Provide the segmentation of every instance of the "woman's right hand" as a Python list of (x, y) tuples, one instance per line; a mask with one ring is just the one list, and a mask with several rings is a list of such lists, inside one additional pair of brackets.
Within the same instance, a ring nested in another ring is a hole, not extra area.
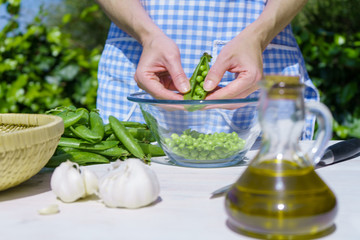
[(151, 94), (154, 97), (160, 99), (182, 99), (183, 95), (174, 93), (172, 90), (177, 90), (181, 93), (187, 93), (190, 89), (190, 85), (188, 80), (181, 65), (180, 52), (175, 42), (168, 37), (153, 21), (143, 7), (142, 3), (138, 0), (126, 1), (128, 0), (97, 0), (97, 1), (109, 17), (118, 27), (137, 40), (143, 47), (143, 51), (138, 64), (134, 77), (139, 87)]
[[(161, 99), (168, 99), (179, 100), (183, 99), (183, 94), (190, 90), (189, 80), (184, 71), (181, 64), (180, 52), (175, 42), (164, 34), (159, 34), (143, 42), (143, 49), (135, 74), (134, 78), (140, 88), (151, 94), (154, 98)], [(172, 90), (178, 90), (181, 94), (177, 94)]]

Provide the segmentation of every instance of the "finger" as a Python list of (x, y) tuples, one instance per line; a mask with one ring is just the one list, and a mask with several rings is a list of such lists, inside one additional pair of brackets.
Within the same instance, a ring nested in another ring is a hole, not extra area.
[(261, 75), (257, 74), (251, 74), (249, 72), (238, 74), (238, 78), (228, 84), (227, 86), (220, 89), (208, 95), (207, 99), (209, 100), (214, 99), (223, 99), (238, 98), (242, 98), (246, 97), (250, 94), (258, 89), (259, 87), (257, 83), (261, 78)]
[(173, 60), (168, 62), (166, 66), (167, 69), (172, 79), (174, 84), (178, 91), (182, 93), (186, 93), (190, 91), (190, 85), (189, 80), (186, 75), (183, 69), (179, 60), (179, 58), (173, 58)]
[(173, 100), (183, 100), (183, 95), (177, 93), (171, 90), (167, 89), (159, 82), (155, 81), (154, 83), (153, 81), (150, 88), (148, 88), (147, 92), (151, 94), (154, 98), (158, 99)]
[(165, 88), (171, 90), (176, 91), (177, 89), (170, 75), (167, 72), (166, 76), (165, 74), (161, 76), (158, 75), (160, 80), (160, 84), (161, 82)]
[[(144, 90), (157, 99), (181, 100), (182, 100), (183, 96), (165, 88), (163, 84), (161, 83), (159, 77), (155, 75), (157, 74), (152, 73), (146, 74), (147, 73), (141, 74), (140, 75), (139, 73), (134, 75), (135, 80), (140, 88)], [(139, 79), (147, 79), (146, 81), (142, 81)]]
[(205, 79), (203, 88), (204, 88), (205, 91), (210, 91), (214, 90), (217, 85), (218, 85), (226, 71), (227, 67), (224, 63), (224, 62), (219, 60), (219, 58), (218, 58), (210, 69)]
[(236, 99), (245, 98), (248, 96), (252, 93), (259, 89), (259, 86), (257, 85), (252, 86), (243, 91), (233, 94), (232, 97), (229, 97), (229, 89), (230, 91), (232, 87), (229, 83), (229, 85), (219, 90), (212, 93), (207, 96), (206, 100), (223, 99)]

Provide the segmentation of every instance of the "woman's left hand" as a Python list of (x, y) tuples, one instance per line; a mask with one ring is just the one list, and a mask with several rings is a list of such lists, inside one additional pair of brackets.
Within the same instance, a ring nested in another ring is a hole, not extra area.
[[(210, 69), (204, 83), (204, 89), (207, 91), (212, 91), (206, 99), (219, 99), (242, 98), (247, 96), (259, 88), (258, 83), (261, 80), (263, 71), (262, 50), (260, 42), (255, 39), (249, 37), (245, 32), (242, 32), (225, 45), (219, 54), (215, 62)], [(236, 79), (231, 82), (226, 86), (222, 88), (217, 87), (226, 71), (235, 73)]]

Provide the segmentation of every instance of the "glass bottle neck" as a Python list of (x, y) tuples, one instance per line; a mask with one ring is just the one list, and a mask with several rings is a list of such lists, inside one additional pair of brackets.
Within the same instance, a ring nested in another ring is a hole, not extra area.
[(263, 148), (262, 150), (263, 154), (272, 155), (267, 158), (276, 158), (293, 157), (288, 155), (292, 155), (296, 150), (301, 135), (305, 120), (304, 105), (302, 98), (289, 99), (283, 98), (272, 98), (266, 95), (262, 100), (260, 108), (260, 122), (263, 132)]

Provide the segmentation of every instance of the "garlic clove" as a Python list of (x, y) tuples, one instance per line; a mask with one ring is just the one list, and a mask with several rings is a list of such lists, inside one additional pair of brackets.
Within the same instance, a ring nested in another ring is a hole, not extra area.
[(59, 207), (57, 204), (52, 204), (50, 205), (45, 207), (38, 210), (38, 213), (41, 215), (48, 215), (55, 214), (60, 212)]
[(87, 196), (94, 194), (96, 194), (98, 191), (98, 178), (96, 174), (92, 171), (88, 169), (84, 168), (80, 168), (81, 172), (81, 176), (82, 176), (85, 187), (85, 191)]
[(86, 195), (84, 182), (79, 170), (79, 165), (70, 161), (67, 161), (60, 164), (54, 171), (51, 178), (50, 184), (52, 190), (58, 198), (64, 202), (73, 202)]
[(106, 206), (111, 207), (117, 207), (116, 200), (114, 200), (120, 197), (116, 195), (120, 192), (119, 191), (113, 192), (114, 191), (112, 190), (117, 188), (113, 185), (117, 182), (113, 179), (115, 179), (115, 172), (110, 172), (106, 177), (102, 179), (99, 185), (99, 195)]

